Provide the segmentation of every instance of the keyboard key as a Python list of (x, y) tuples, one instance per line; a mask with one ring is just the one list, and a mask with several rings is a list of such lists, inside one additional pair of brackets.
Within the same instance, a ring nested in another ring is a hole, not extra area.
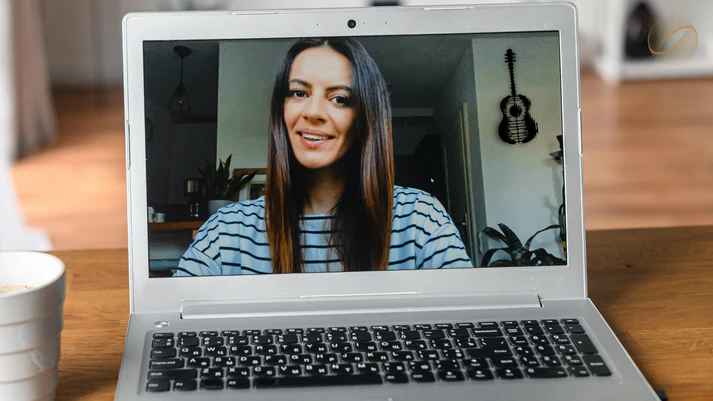
[(429, 382), (434, 382), (435, 378), (432, 372), (416, 372), (411, 374), (411, 379), (416, 382), (420, 383)]
[(402, 346), (400, 341), (384, 341), (379, 343), (379, 346), (382, 350), (387, 351), (397, 351), (402, 350)]
[(499, 378), (509, 380), (516, 379), (521, 379), (524, 377), (522, 373), (519, 368), (504, 368), (500, 369), (496, 369), (496, 373)]
[(264, 331), (263, 329), (263, 334), (270, 335), (282, 335), (283, 333), (282, 329), (265, 329)]
[(363, 343), (373, 342), (372, 341), (373, 339), (371, 333), (358, 331), (359, 332), (353, 332), (350, 337), (352, 341)]
[(392, 326), (393, 330), (398, 331), (411, 331), (411, 329), (410, 325), (402, 324), (397, 324), (399, 325), (394, 325)]
[(183, 368), (184, 366), (184, 361), (181, 359), (170, 359), (166, 360), (154, 360), (150, 361), (149, 369), (153, 370), (169, 370)]
[(461, 328), (475, 328), (475, 327), (474, 323), (470, 322), (458, 322), (460, 323), (456, 323), (456, 327)]
[(155, 379), (169, 379), (180, 380), (195, 379), (197, 376), (197, 370), (193, 369), (177, 369), (175, 370), (149, 371), (147, 377), (148, 380)]
[[(308, 354), (292, 354), (289, 358), (289, 362), (293, 364), (298, 364), (303, 365), (312, 364), (312, 355)], [(361, 356), (361, 353), (357, 355)]]
[(453, 347), (451, 340), (446, 338), (442, 338), (440, 339), (432, 340), (431, 343), (432, 348), (443, 350), (444, 349), (452, 349)]
[(469, 359), (464, 359), (463, 362), (464, 366), (479, 369), (485, 369), (489, 367), (489, 365), (486, 359), (484, 358), (473, 358)]
[(408, 377), (406, 373), (400, 372), (397, 372), (393, 373), (387, 373), (384, 375), (384, 379), (388, 382), (393, 383), (408, 383)]
[(180, 343), (178, 343), (180, 347), (195, 347), (199, 345), (200, 343), (199, 339), (196, 337), (180, 337), (179, 342)]
[(539, 367), (540, 365), (539, 361), (533, 356), (524, 356), (520, 358), (520, 363), (526, 367)]
[(540, 379), (541, 378), (563, 378), (568, 376), (566, 372), (563, 368), (549, 367), (532, 367), (525, 370), (527, 374), (530, 378)]
[[(338, 360), (338, 355), (334, 353), (329, 353), (325, 354), (315, 354), (314, 358), (315, 362), (315, 363), (324, 364), (336, 363)], [(388, 356), (386, 358), (388, 361)]]
[(516, 368), (518, 365), (517, 361), (513, 358), (495, 358), (491, 360), (493, 364), (496, 368)]
[(199, 347), (182, 347), (179, 352), (180, 356), (186, 358), (197, 357), (201, 357), (202, 355), (202, 349)]
[(342, 363), (340, 364), (333, 364), (329, 365), (330, 370), (332, 374), (341, 375), (350, 375), (354, 373), (354, 368), (352, 364), (348, 363)]
[(400, 331), (399, 338), (402, 340), (417, 340), (421, 339), (421, 334), (419, 331), (411, 330)]
[(569, 365), (570, 366), (582, 366), (583, 362), (581, 358), (577, 355), (565, 355), (563, 358), (565, 363)]
[(506, 339), (502, 337), (485, 337), (480, 339), (480, 343), (481, 343), (483, 347), (507, 347), (508, 345)]
[(226, 373), (229, 378), (244, 377), (249, 377), (250, 375), (250, 371), (248, 367), (231, 367), (229, 368), (228, 368)]
[(272, 377), (276, 376), (276, 371), (275, 367), (271, 366), (257, 366), (252, 368), (252, 372), (254, 376), (259, 377)]
[(261, 365), (261, 357), (259, 356), (241, 356), (237, 358), (240, 365), (247, 366), (254, 366)]
[(453, 327), (451, 323), (438, 323), (434, 325), (435, 328), (440, 329), (450, 329)]
[(170, 380), (166, 379), (152, 379), (147, 382), (146, 391), (149, 392), (164, 392), (170, 390)]
[(207, 346), (209, 347), (205, 347), (205, 355), (208, 356), (223, 356), (227, 355), (227, 351), (226, 347)]
[(573, 341), (574, 345), (580, 353), (585, 354), (595, 354), (598, 352), (596, 348), (589, 338), (586, 334), (582, 334), (576, 335), (571, 335), (571, 340)]
[(152, 338), (155, 339), (162, 339), (171, 338), (171, 340), (174, 336), (174, 333), (172, 332), (156, 332), (158, 333), (153, 333)]
[(502, 336), (502, 332), (497, 328), (490, 328), (488, 329), (473, 329), (472, 331), (474, 336), (479, 337), (500, 337)]
[(229, 347), (229, 354), (233, 356), (248, 356), (252, 355), (253, 351), (252, 352), (252, 347), (248, 345), (242, 345), (240, 346), (233, 346)]
[(441, 356), (445, 359), (463, 359), (465, 356), (462, 350), (460, 349), (450, 349), (446, 350), (441, 350)]
[(277, 346), (273, 345), (256, 345), (254, 348), (254, 353), (261, 355), (274, 355), (278, 353), (278, 351)]
[(302, 374), (302, 370), (301, 366), (297, 365), (280, 365), (277, 369), (278, 374), (282, 375), (283, 376), (299, 376)]
[(412, 327), (417, 330), (430, 330), (432, 329), (432, 325), (430, 324), (416, 324)]
[(593, 375), (603, 377), (611, 376), (611, 372), (603, 360), (599, 355), (584, 355), (583, 358), (584, 362), (589, 369)]
[[(304, 344), (304, 350), (308, 352), (316, 354), (317, 353), (324, 353), (328, 352), (328, 345), (324, 343), (318, 342), (316, 343), (308, 343)], [(375, 350), (376, 346), (374, 343), (374, 348)]]
[(553, 355), (545, 355), (542, 357), (542, 361), (546, 366), (551, 367), (559, 367), (562, 365), (560, 359)]
[[(213, 378), (207, 379), (209, 378), (205, 379), (200, 380), (200, 388), (206, 390), (222, 390), (224, 387), (224, 380), (222, 379)], [(228, 379), (231, 380), (235, 380), (233, 379)]]
[(197, 333), (192, 331), (183, 331), (178, 334), (179, 339), (183, 338), (192, 337), (197, 337)]
[(541, 355), (547, 355), (551, 356), (555, 354), (554, 348), (548, 345), (536, 345), (534, 348), (535, 352), (536, 352)]
[(497, 322), (491, 321), (488, 321), (484, 322), (478, 322), (478, 324), (477, 326), (482, 329), (496, 329), (500, 326), (499, 325)]
[(393, 373), (404, 372), (405, 370), (404, 364), (401, 362), (387, 362), (383, 363), (383, 368), (385, 372), (389, 373)]
[(280, 344), (294, 344), (299, 342), (299, 337), (297, 334), (293, 333), (289, 333), (287, 334), (278, 336), (276, 341)]
[(422, 334), (423, 338), (431, 340), (443, 338), (445, 338), (445, 334), (443, 330), (437, 329), (433, 330), (423, 330)]
[(456, 360), (440, 360), (435, 362), (436, 369), (441, 370), (460, 370), (460, 365), (458, 361)]
[(440, 357), (438, 351), (434, 350), (418, 350), (417, 353), (418, 359), (423, 360), (436, 360), (440, 359)]
[(381, 384), (384, 382), (380, 375), (352, 375), (346, 376), (330, 375), (328, 376), (309, 376), (293, 377), (271, 378), (256, 378), (254, 382), (255, 388), (299, 387), (310, 386), (352, 385)]
[(409, 370), (413, 372), (428, 372), (432, 371), (431, 364), (427, 361), (412, 361), (408, 363), (409, 369)]
[(156, 348), (151, 350), (150, 358), (153, 359), (169, 359), (174, 358), (177, 356), (177, 352), (176, 348)]
[(250, 388), (250, 379), (246, 378), (232, 378), (226, 380), (226, 384), (228, 388), (233, 389), (246, 389)]
[(210, 367), (210, 358), (197, 358), (193, 357), (195, 358), (189, 358), (187, 361), (188, 366), (194, 368), (205, 368)]
[(358, 351), (365, 352), (372, 352), (377, 350), (378, 348), (376, 343), (374, 342), (358, 342), (354, 345)]
[(160, 338), (152, 340), (152, 348), (160, 348), (175, 347), (176, 344), (174, 339), (172, 337), (170, 338)]
[(380, 371), (379, 367), (377, 363), (358, 363), (356, 367), (357, 371), (361, 374), (378, 374)]
[(174, 381), (173, 387), (174, 391), (195, 391), (197, 388), (197, 381), (194, 379), (179, 379)]
[(586, 368), (582, 366), (570, 366), (569, 371), (572, 376), (579, 377), (589, 377), (590, 375)]
[(283, 365), (287, 364), (288, 358), (286, 355), (269, 355), (264, 358), (264, 363), (267, 365)]
[(323, 364), (319, 364), (315, 365), (308, 365), (304, 367), (304, 370), (305, 374), (313, 376), (326, 376), (328, 373), (327, 366)]
[(428, 348), (427, 343), (423, 340), (405, 340), (404, 343), (405, 348), (411, 350), (424, 350)]
[(468, 377), (474, 380), (482, 381), (493, 380), (494, 377), (490, 369), (486, 368), (478, 368), (472, 367), (467, 369), (467, 373)]
[(201, 378), (223, 378), (225, 374), (224, 370), (221, 368), (202, 368), (200, 374)]
[(220, 334), (216, 331), (201, 331), (199, 335), (201, 337), (218, 337), (219, 335)]
[(439, 378), (444, 381), (463, 381), (464, 377), (463, 373), (459, 370), (451, 369), (447, 369), (443, 370), (439, 370), (438, 373)]
[(391, 331), (378, 331), (374, 336), (375, 339), (379, 341), (395, 341), (396, 339), (396, 333), (395, 333)]

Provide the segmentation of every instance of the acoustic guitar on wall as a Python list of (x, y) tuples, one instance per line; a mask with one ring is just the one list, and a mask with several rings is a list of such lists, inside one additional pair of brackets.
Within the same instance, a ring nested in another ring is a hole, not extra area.
[(512, 49), (508, 49), (505, 54), (505, 60), (509, 70), (510, 84), (510, 94), (501, 101), (500, 108), (503, 114), (503, 118), (499, 126), (499, 135), (502, 140), (510, 144), (526, 143), (532, 140), (538, 132), (538, 125), (529, 113), (531, 102), (526, 96), (518, 93), (516, 87), (514, 66), (516, 59), (516, 55)]

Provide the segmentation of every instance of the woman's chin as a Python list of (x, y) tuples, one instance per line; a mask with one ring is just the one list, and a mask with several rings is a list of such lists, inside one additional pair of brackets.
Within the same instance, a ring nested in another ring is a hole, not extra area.
[(319, 170), (330, 166), (334, 163), (334, 159), (330, 158), (326, 158), (320, 157), (316, 158), (310, 157), (303, 158), (298, 158), (299, 163), (306, 169), (311, 170)]

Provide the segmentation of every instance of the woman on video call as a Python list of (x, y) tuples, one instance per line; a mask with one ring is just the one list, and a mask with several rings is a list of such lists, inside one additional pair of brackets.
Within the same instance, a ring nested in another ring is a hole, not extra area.
[(456, 227), (440, 202), (426, 192), (394, 185), (394, 167), (391, 127), (391, 109), (387, 87), (376, 63), (358, 41), (348, 38), (313, 39), (300, 39), (287, 52), (282, 69), (277, 76), (272, 95), (266, 195), (255, 200), (239, 202), (222, 208), (205, 222), (180, 260), (178, 275), (233, 275), (237, 274), (387, 270), (455, 267), (473, 267)]

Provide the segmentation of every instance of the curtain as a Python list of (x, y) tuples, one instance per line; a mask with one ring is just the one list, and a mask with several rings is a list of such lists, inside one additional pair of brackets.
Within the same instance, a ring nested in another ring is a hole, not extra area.
[[(0, 250), (49, 250), (50, 243), (45, 233), (25, 227), (12, 181), (11, 170), (12, 161), (19, 153), (19, 145), (23, 145), (23, 151), (29, 150), (31, 146), (38, 146), (50, 139), (54, 119), (49, 100), (46, 69), (42, 71), (43, 48), (40, 43), (40, 31), (30, 32), (40, 24), (36, 19), (33, 24), (22, 26), (33, 15), (29, 13), (36, 4), (33, 0), (0, 0)], [(34, 60), (42, 65), (28, 65), (32, 60), (32, 53), (40, 53)], [(49, 114), (42, 116), (32, 115), (36, 112)], [(25, 135), (32, 136), (31, 138), (20, 137)], [(35, 78), (39, 82), (29, 82)], [(35, 7), (35, 16), (39, 16)], [(33, 73), (40, 75), (32, 77)], [(20, 59), (26, 62), (21, 64)]]

